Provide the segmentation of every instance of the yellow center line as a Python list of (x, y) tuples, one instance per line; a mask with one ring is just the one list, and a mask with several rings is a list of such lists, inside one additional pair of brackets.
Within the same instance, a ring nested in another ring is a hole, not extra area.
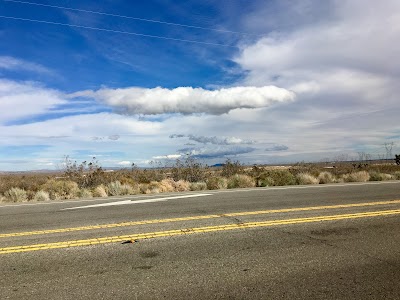
[(226, 231), (229, 230), (276, 226), (283, 225), (329, 221), (349, 219), (357, 219), (362, 218), (395, 215), (400, 214), (400, 209), (395, 210), (389, 210), (369, 212), (348, 214), (322, 216), (303, 218), (286, 219), (280, 220), (253, 222), (250, 222), (238, 224), (231, 224), (190, 228), (155, 232), (141, 233), (129, 235), (113, 236), (80, 240), (75, 240), (43, 244), (39, 244), (20, 246), (16, 246), (0, 248), (0, 255), (4, 254), (35, 251), (41, 250), (85, 246), (109, 243), (122, 242), (128, 240), (135, 240), (150, 239), (162, 237), (185, 235), (199, 233)]
[(265, 210), (245, 212), (240, 212), (220, 214), (215, 214), (199, 216), (192, 216), (176, 218), (158, 219), (147, 220), (105, 224), (97, 225), (75, 227), (54, 229), (23, 232), (0, 234), (0, 238), (13, 237), (36, 235), (58, 233), (62, 233), (80, 231), (102, 229), (131, 226), (151, 224), (156, 224), (174, 222), (209, 219), (218, 218), (240, 216), (268, 214), (305, 211), (322, 210), (345, 208), (363, 207), (383, 205), (388, 205), (399, 204), (400, 200), (391, 200), (387, 201), (369, 202), (359, 203), (345, 204), (321, 206), (303, 207), (269, 210)]

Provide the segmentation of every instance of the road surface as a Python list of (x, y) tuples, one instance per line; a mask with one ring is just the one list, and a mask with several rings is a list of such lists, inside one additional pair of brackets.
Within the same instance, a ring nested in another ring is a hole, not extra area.
[(376, 183), (323, 185), (193, 192), (37, 203), (11, 204), (0, 204), (0, 299), (400, 299), (400, 181)]

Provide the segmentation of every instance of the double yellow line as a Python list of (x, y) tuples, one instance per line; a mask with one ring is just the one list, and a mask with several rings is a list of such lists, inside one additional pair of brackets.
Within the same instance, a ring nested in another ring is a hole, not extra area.
[(372, 217), (394, 215), (400, 214), (400, 209), (396, 210), (390, 210), (371, 212), (348, 214), (324, 216), (305, 218), (297, 218), (293, 219), (243, 223), (239, 224), (231, 224), (215, 226), (211, 226), (191, 228), (156, 232), (144, 233), (130, 235), (114, 236), (99, 238), (80, 240), (31, 245), (0, 248), (0, 254), (4, 254), (35, 251), (49, 249), (66, 248), (102, 244), (109, 243), (122, 242), (127, 240), (134, 241), (144, 239), (150, 239), (164, 237), (202, 233), (240, 229), (275, 226), (292, 224), (307, 223), (338, 220), (363, 218)]
[(400, 204), (400, 200), (391, 200), (389, 201), (368, 202), (360, 203), (320, 206), (305, 207), (289, 208), (285, 209), (265, 210), (245, 212), (240, 212), (220, 214), (215, 214), (199, 216), (192, 216), (176, 218), (158, 219), (126, 222), (95, 225), (87, 226), (64, 228), (45, 230), (10, 233), (0, 234), (0, 238), (15, 237), (46, 234), (61, 233), (81, 231), (101, 229), (106, 229), (120, 227), (154, 224), (177, 222), (184, 221), (201, 220), (228, 217), (246, 216), (279, 213), (296, 212), (305, 211), (338, 209), (345, 208), (366, 207), (384, 205), (389, 205)]
[[(125, 235), (97, 238), (59, 242), (0, 248), (0, 254), (4, 254), (35, 251), (41, 250), (85, 246), (101, 244), (145, 239), (201, 233), (251, 228), (276, 226), (283, 225), (329, 221), (349, 219), (354, 219), (383, 216), (394, 215), (400, 214), (400, 209), (394, 209), (390, 210), (386, 210), (369, 212), (346, 214), (321, 216), (267, 221), (239, 223), (240, 224), (229, 224), (214, 226), (197, 227), (173, 230)], [(365, 207), (381, 205), (386, 205), (399, 204), (400, 200), (394, 200), (390, 201), (385, 201), (322, 206), (291, 208), (286, 209), (231, 213), (216, 215), (195, 216), (178, 218), (149, 220), (89, 226), (66, 228), (38, 231), (2, 234), (0, 237), (12, 237), (43, 234), (100, 229), (137, 225), (162, 223), (192, 220), (197, 220), (228, 217), (290, 212), (303, 211), (323, 210), (343, 208)]]

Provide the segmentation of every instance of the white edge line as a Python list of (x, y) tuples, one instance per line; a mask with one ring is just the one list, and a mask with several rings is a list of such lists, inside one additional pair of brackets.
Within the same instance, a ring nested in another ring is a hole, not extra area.
[(125, 205), (136, 204), (145, 203), (162, 202), (175, 199), (190, 198), (206, 196), (210, 196), (213, 194), (195, 194), (193, 195), (185, 195), (179, 196), (169, 197), (150, 199), (138, 200), (136, 201), (128, 200), (113, 202), (104, 203), (91, 205), (74, 207), (61, 209), (61, 211), (66, 210), (73, 210), (85, 208), (92, 208), (99, 207), (114, 206)]

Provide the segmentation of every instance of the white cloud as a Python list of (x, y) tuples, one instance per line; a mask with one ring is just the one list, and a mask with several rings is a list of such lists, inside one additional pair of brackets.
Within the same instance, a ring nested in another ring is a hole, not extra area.
[(129, 161), (121, 161), (116, 164), (123, 166), (131, 165), (133, 163)]
[(4, 122), (17, 120), (20, 118), (32, 116), (43, 113), (59, 105), (67, 103), (62, 94), (58, 91), (46, 88), (32, 82), (19, 82), (8, 80), (0, 79), (0, 124)]
[(154, 156), (151, 158), (158, 160), (165, 160), (163, 159), (171, 160), (178, 159), (183, 156), (180, 154), (172, 154), (168, 155)]
[(118, 112), (126, 114), (142, 114), (146, 115), (176, 113), (187, 114), (202, 113), (218, 115), (223, 114), (235, 109), (242, 108), (256, 108), (269, 107), (275, 103), (293, 101), (296, 95), (292, 92), (275, 86), (249, 87), (238, 87), (224, 88), (217, 90), (207, 90), (200, 88), (184, 87), (180, 87), (173, 89), (168, 89), (159, 87), (150, 89), (136, 87), (120, 89), (101, 89), (97, 91), (84, 91), (71, 94), (70, 97), (76, 97), (81, 96), (94, 98), (112, 107)]

